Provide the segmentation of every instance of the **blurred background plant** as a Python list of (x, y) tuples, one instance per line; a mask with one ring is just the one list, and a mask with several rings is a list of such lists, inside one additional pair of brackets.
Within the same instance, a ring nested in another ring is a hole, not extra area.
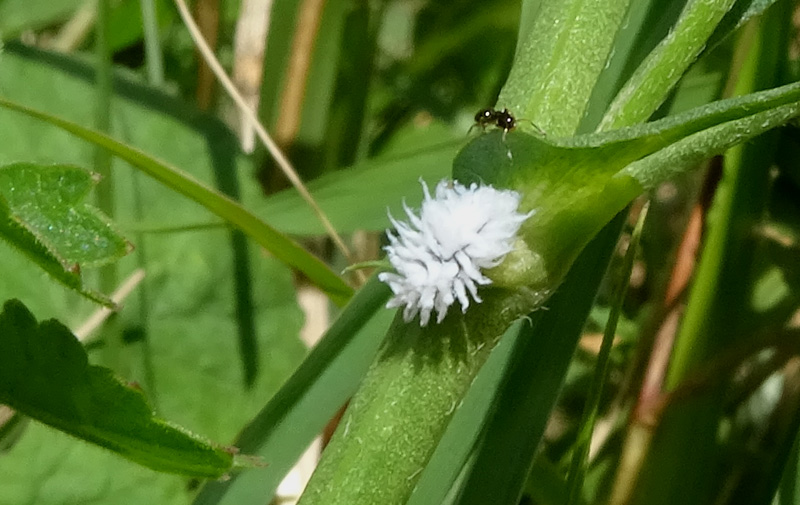
[[(797, 433), (800, 426), (800, 369), (798, 365), (800, 194), (797, 130), (788, 126), (734, 149), (651, 191), (648, 216), (626, 263), (625, 256), (643, 201), (591, 243), (550, 308), (551, 335), (564, 335), (567, 369), (538, 359), (543, 350), (523, 338), (503, 340), (487, 362), (422, 475), (409, 503), (698, 503), (799, 503)], [(447, 176), (479, 109), (494, 104), (510, 71), (518, 38), (539, 14), (538, 2), (488, 1), (197, 0), (190, 6), (202, 33), (244, 97), (284, 151), (346, 245), (336, 247), (317, 217), (289, 183), (202, 59), (175, 5), (170, 0), (0, 0), (0, 97), (105, 133), (212, 186), (340, 272), (349, 262), (378, 259), (389, 210), (400, 216), (403, 198), (413, 207), (420, 202), (419, 177), (432, 184)], [(84, 275), (88, 284), (109, 295), (122, 285), (121, 310), (98, 322), (96, 304), (52, 281), (20, 252), (1, 245), (0, 300), (20, 299), (40, 321), (53, 317), (72, 329), (95, 362), (142, 388), (158, 415), (213, 440), (261, 456), (268, 466), (235, 473), (229, 481), (212, 481), (158, 473), (0, 407), (0, 504), (258, 504), (296, 500), (319, 450), (376, 353), (392, 314), (380, 308), (388, 296), (384, 287), (368, 282), (350, 304), (358, 309), (333, 323), (348, 293), (303, 257), (290, 264), (291, 251), (249, 242), (242, 226), (229, 227), (202, 197), (184, 198), (118, 158), (31, 116), (0, 109), (0, 163), (75, 164), (102, 174), (93, 201), (136, 248), (128, 257)], [(706, 48), (652, 118), (671, 115), (711, 101), (798, 81), (797, 2), (649, 0), (631, 3), (576, 131), (594, 132), (618, 91), (672, 27), (687, 4), (724, 5), (724, 16)], [(607, 358), (605, 387), (598, 391), (595, 369), (609, 315), (619, 318)], [(319, 433), (304, 471), (291, 469)], [(599, 404), (594, 429), (582, 412), (594, 401)], [(562, 1), (565, 10), (612, 2)], [(769, 8), (735, 30), (739, 18)], [(307, 351), (327, 329), (325, 341)]]

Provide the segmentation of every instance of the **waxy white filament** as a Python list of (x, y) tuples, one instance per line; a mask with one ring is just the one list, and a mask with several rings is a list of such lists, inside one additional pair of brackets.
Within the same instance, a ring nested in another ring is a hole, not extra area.
[(479, 304), (478, 286), (492, 283), (481, 271), (498, 265), (513, 248), (514, 239), (521, 225), (532, 214), (519, 214), (518, 208), (521, 197), (519, 193), (509, 190), (501, 190), (473, 183), (469, 187), (443, 180), (436, 187), (433, 198), (423, 181), (424, 199), (418, 216), (404, 204), (409, 223), (389, 217), (396, 231), (386, 231), (390, 244), (385, 249), (395, 272), (379, 273), (379, 279), (389, 285), (394, 295), (387, 304), (387, 308), (404, 307), (403, 316), (407, 323), (419, 314), (421, 327), (428, 324), (431, 313), (435, 310), (437, 323), (443, 320), (450, 306), (457, 300), (463, 312), (467, 310), (471, 298)]

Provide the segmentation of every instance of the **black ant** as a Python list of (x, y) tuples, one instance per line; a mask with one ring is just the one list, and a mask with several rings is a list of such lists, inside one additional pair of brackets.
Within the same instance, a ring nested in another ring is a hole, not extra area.
[[(502, 139), (504, 146), (506, 143), (506, 136), (509, 131), (515, 128), (516, 124), (516, 120), (512, 114), (505, 107), (501, 112), (492, 108), (487, 108), (479, 111), (475, 116), (475, 123), (473, 126), (480, 126), (484, 131), (487, 126), (495, 126), (503, 130)], [(510, 149), (506, 146), (509, 160), (513, 160)]]
[[(516, 127), (517, 121), (510, 111), (506, 107), (501, 111), (491, 108), (486, 108), (480, 110), (475, 116), (475, 122), (471, 129), (478, 125), (485, 130), (487, 126), (495, 126), (503, 130), (502, 140), (505, 145), (507, 133)], [(532, 122), (528, 121), (543, 137), (545, 133)], [(510, 148), (507, 153), (509, 159), (512, 159)]]
[[(479, 126), (484, 130), (488, 126), (495, 126), (503, 130), (503, 140), (505, 140), (506, 134), (510, 131), (516, 128), (517, 123), (516, 119), (506, 107), (501, 111), (491, 108), (486, 108), (479, 111), (475, 116), (475, 123), (472, 127)], [(522, 119), (529, 123), (540, 135), (544, 136), (545, 134), (536, 124), (531, 121)]]
[(515, 128), (516, 124), (516, 120), (512, 114), (505, 107), (501, 112), (492, 108), (487, 108), (479, 111), (475, 116), (475, 125), (479, 126), (485, 129), (488, 126), (496, 126), (499, 128), (503, 129), (503, 138), (505, 139), (507, 132)]

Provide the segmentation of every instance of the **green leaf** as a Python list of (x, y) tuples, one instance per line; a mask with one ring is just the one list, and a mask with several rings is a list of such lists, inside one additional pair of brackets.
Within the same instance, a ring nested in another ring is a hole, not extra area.
[[(120, 315), (126, 334), (147, 337), (144, 341), (126, 342), (124, 351), (133, 368), (124, 376), (141, 384), (159, 416), (220, 443), (241, 447), (234, 437), (286, 380), (308, 351), (296, 337), (304, 319), (295, 301), (291, 272), (272, 258), (266, 258), (255, 247), (250, 248), (252, 263), (259, 356), (257, 381), (250, 388), (245, 387), (238, 356), (232, 298), (231, 250), (225, 247), (225, 230), (147, 237), (149, 275), (144, 281), (152, 299), (144, 328), (134, 298), (128, 299)], [(188, 505), (197, 491), (180, 476), (160, 474), (34, 422), (25, 431), (21, 440), (0, 458), (0, 504), (62, 505), (65, 494), (75, 500), (71, 503)], [(301, 422), (322, 426), (325, 422), (323, 413), (312, 421), (310, 412), (343, 399), (330, 393), (330, 385), (337, 380), (326, 374), (303, 411), (288, 420), (271, 440), (271, 444), (290, 444), (301, 452), (320, 429), (299, 427)], [(233, 484), (252, 482), (259, 491), (267, 484), (258, 477), (290, 467), (293, 459), (270, 449), (277, 446), (271, 445), (262, 450), (241, 452), (260, 455), (268, 466), (231, 474)], [(345, 357), (370, 360), (365, 348), (379, 345), (375, 338), (383, 331), (375, 328)], [(353, 390), (360, 379), (360, 369), (343, 362), (339, 372), (350, 377)], [(89, 355), (93, 363), (100, 364), (103, 347)], [(152, 367), (152, 381), (147, 368), (149, 359)], [(58, 490), (42, 495), (42, 488)], [(381, 309), (384, 319), (392, 313)]]
[(81, 268), (107, 264), (122, 257), (131, 250), (130, 244), (118, 233), (98, 210), (82, 202), (96, 182), (91, 173), (78, 167), (63, 165), (42, 165), (27, 163), (18, 163), (0, 167), (0, 210), (4, 215), (0, 223), (0, 234), (57, 280), (67, 286), (96, 301), (109, 305), (110, 301), (102, 295), (84, 287), (81, 276)]
[[(229, 242), (230, 229), (221, 224), (212, 229), (133, 235), (137, 223), (180, 223), (212, 220), (215, 216), (194, 202), (182, 197), (117, 158), (113, 163), (116, 204), (115, 220), (137, 246), (135, 252), (118, 263), (122, 278), (141, 265), (148, 275), (116, 315), (125, 335), (118, 372), (141, 385), (159, 416), (227, 445), (291, 374), (308, 351), (297, 337), (304, 318), (297, 304), (291, 271), (247, 239), (254, 324), (249, 333), (257, 345), (257, 375), (251, 387), (245, 384), (236, 334), (248, 330), (238, 319), (233, 297), (238, 291), (232, 279), (241, 271)], [(106, 450), (68, 436), (39, 423), (30, 423), (19, 442), (0, 457), (0, 500), (1, 505), (61, 505), (65, 495), (74, 503), (124, 503), (130, 505), (187, 505), (197, 490), (181, 476), (154, 472)], [(194, 177), (227, 192), (232, 186), (223, 183), (223, 176), (238, 182), (249, 195), (259, 195), (252, 164), (239, 150), (237, 139), (223, 123), (173, 96), (143, 84), (137, 75), (116, 69), (113, 125), (115, 133), (137, 148), (190, 172)], [(43, 109), (86, 126), (92, 125), (94, 88), (91, 67), (74, 56), (51, 54), (9, 42), (0, 58), (0, 88), (6, 98)], [(90, 167), (94, 147), (63, 131), (17, 113), (0, 110), (0, 124), (5, 138), (0, 149), (0, 163), (29, 159), (49, 163), (60, 161)], [(55, 284), (35, 282), (42, 275), (35, 266), (11, 250), (0, 259), (4, 269), (0, 300), (19, 297), (41, 319), (54, 317), (74, 328), (81, 324), (95, 308)], [(107, 366), (105, 347), (95, 345), (89, 355), (93, 363)], [(272, 457), (267, 470), (276, 465)]]
[(282, 261), (307, 275), (309, 279), (329, 294), (336, 303), (343, 303), (352, 295), (352, 289), (344, 281), (317, 258), (309, 253), (298, 244), (258, 218), (235, 201), (206, 186), (186, 173), (152, 157), (135, 148), (120, 142), (106, 135), (58, 117), (0, 98), (0, 106), (41, 120), (106, 149), (177, 192), (199, 203), (241, 230), (252, 238)]
[(507, 136), (498, 131), (479, 137), (465, 147), (454, 161), (453, 177), (463, 183), (480, 182), (514, 189), (523, 193), (520, 209), (533, 212), (520, 231), (528, 246), (527, 257), (515, 258), (511, 255), (491, 278), (502, 285), (525, 284), (546, 291), (554, 289), (584, 246), (615, 215), (640, 193), (693, 167), (698, 162), (787, 122), (800, 114), (800, 82), (782, 87), (733, 99), (720, 101), (655, 122), (609, 132), (553, 140), (512, 131)]
[(66, 327), (54, 320), (43, 321), (40, 325), (21, 302), (12, 300), (5, 303), (0, 319), (0, 401), (31, 417), (75, 436), (111, 450), (131, 460), (159, 471), (206, 478), (218, 478), (230, 470), (233, 464), (232, 450), (214, 447), (202, 439), (155, 417), (142, 392), (124, 384), (108, 369), (88, 364), (87, 355), (80, 344)]
[(75, 263), (91, 267), (107, 264), (129, 252), (131, 245), (116, 233), (106, 218), (93, 207), (82, 203), (96, 181), (88, 171), (78, 167), (63, 165), (46, 166), (29, 163), (18, 163), (0, 167), (0, 194), (5, 200), (9, 213), (16, 223), (37, 237), (45, 246), (66, 263)]

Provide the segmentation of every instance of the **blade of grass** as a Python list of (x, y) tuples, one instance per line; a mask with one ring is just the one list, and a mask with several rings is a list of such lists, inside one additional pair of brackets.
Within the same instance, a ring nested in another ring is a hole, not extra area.
[(594, 427), (603, 390), (608, 373), (608, 368), (611, 349), (615, 338), (617, 325), (627, 291), (642, 231), (646, 218), (649, 204), (646, 203), (639, 216), (637, 223), (630, 240), (623, 265), (619, 273), (618, 283), (611, 301), (612, 305), (595, 367), (595, 373), (590, 386), (579, 429), (568, 474), (569, 505), (579, 505), (582, 501), (582, 492), (584, 479), (586, 471), (586, 460), (594, 431)]
[[(329, 236), (349, 262), (353, 262), (351, 253), (325, 214), (309, 192), (291, 164), (257, 118), (256, 114), (245, 101), (223, 69), (203, 38), (192, 18), (184, 0), (175, 0), (180, 14), (195, 43), (206, 61), (226, 91), (236, 104), (246, 119), (250, 121), (257, 134), (289, 180), (320, 220)], [(355, 272), (360, 281), (364, 281), (362, 272)]]
[(618, 216), (597, 235), (578, 258), (560, 288), (548, 301), (546, 310), (535, 312), (529, 316), (535, 325), (522, 325), (520, 341), (525, 343), (513, 356), (496, 401), (496, 410), (487, 423), (486, 434), (477, 447), (475, 463), (463, 485), (457, 505), (476, 505), (490, 503), (497, 505), (514, 505), (518, 503), (551, 411), (554, 406), (577, 342), (626, 217), (626, 212)]
[(599, 127), (600, 130), (609, 130), (647, 120), (666, 98), (670, 91), (701, 52), (720, 21), (733, 5), (736, 0), (691, 0), (684, 9), (675, 26), (670, 33), (649, 55), (619, 92), (609, 108)]
[[(772, 153), (767, 136), (731, 150), (726, 156), (725, 172), (711, 212), (714, 218), (710, 225), (670, 362), (666, 382), (666, 389), (674, 389), (700, 364), (730, 346), (741, 334), (736, 327), (742, 320), (738, 316), (749, 298), (746, 292), (750, 283), (744, 281), (755, 249), (751, 229), (761, 215), (767, 192), (770, 161), (764, 153)], [(655, 412), (642, 412), (631, 423), (622, 458), (633, 463), (617, 474), (611, 504), (646, 503), (672, 503), (676, 498), (687, 504), (708, 502), (720, 486), (714, 471), (721, 459), (716, 435), (723, 409), (719, 387), (683, 402), (654, 419)], [(776, 84), (779, 65), (775, 60), (780, 54), (782, 26), (791, 16), (771, 14), (761, 25), (739, 77), (737, 95)], [(743, 37), (740, 43), (747, 47), (753, 38)], [(680, 488), (670, 487), (669, 482), (684, 482)]]
[(725, 38), (752, 18), (761, 14), (774, 4), (778, 0), (738, 0), (721, 21), (709, 39), (706, 47), (702, 52), (707, 52), (715, 47)]
[(116, 155), (175, 191), (199, 203), (241, 230), (286, 264), (295, 268), (304, 273), (314, 283), (331, 296), (334, 303), (343, 304), (352, 294), (352, 289), (324, 263), (309, 253), (298, 244), (273, 228), (236, 202), (207, 187), (189, 175), (134, 148), (119, 142), (108, 136), (46, 113), (0, 98), (0, 107), (19, 112), (38, 119), (69, 132), (87, 141), (106, 148)]
[[(578, 132), (587, 133), (596, 129), (612, 99), (642, 60), (658, 43), (677, 17), (677, 13), (670, 15), (670, 9), (681, 8), (673, 0), (638, 0), (632, 3), (614, 41), (613, 51), (595, 85), (589, 103)], [(641, 28), (647, 26), (646, 30)]]
[[(667, 387), (672, 388), (684, 377), (693, 364), (702, 359), (700, 350), (707, 347), (699, 342), (710, 337), (714, 323), (709, 316), (709, 308), (718, 303), (720, 293), (730, 294), (741, 291), (745, 285), (738, 280), (750, 261), (745, 251), (753, 249), (746, 247), (739, 253), (732, 244), (748, 240), (752, 235), (748, 228), (760, 219), (767, 196), (770, 160), (764, 154), (774, 151), (751, 144), (735, 148), (726, 155), (726, 168), (721, 192), (718, 191), (712, 211), (715, 217), (714, 226), (710, 229), (697, 271), (682, 329), (676, 344), (667, 381)], [(736, 95), (767, 88), (778, 83), (778, 73), (781, 66), (781, 39), (786, 40), (786, 27), (781, 28), (776, 19), (769, 19), (770, 24), (763, 24), (737, 84)], [(718, 314), (719, 322), (729, 321), (731, 306), (724, 302), (724, 315)], [(753, 142), (759, 143), (770, 142), (766, 137)], [(728, 286), (720, 292), (720, 283)]]
[(283, 477), (312, 440), (353, 393), (377, 351), (382, 340), (376, 336), (384, 333), (393, 313), (382, 308), (391, 291), (374, 277), (360, 289), (321, 340), (291, 377), (262, 410), (242, 431), (233, 444), (245, 453), (262, 455), (269, 466), (233, 476), (230, 480), (207, 483), (194, 500), (193, 505), (260, 503), (268, 502)]
[(158, 23), (155, 0), (140, 0), (141, 6), (143, 25), (143, 31), (145, 51), (145, 63), (147, 72), (148, 80), (153, 86), (161, 86), (164, 82), (164, 72)]
[(407, 505), (425, 505), (435, 503), (446, 503), (446, 497), (458, 480), (473, 451), (475, 446), (482, 434), (486, 420), (492, 415), (496, 396), (513, 355), (522, 344), (519, 323), (509, 329), (478, 374), (463, 403), (456, 413), (424, 471)]

